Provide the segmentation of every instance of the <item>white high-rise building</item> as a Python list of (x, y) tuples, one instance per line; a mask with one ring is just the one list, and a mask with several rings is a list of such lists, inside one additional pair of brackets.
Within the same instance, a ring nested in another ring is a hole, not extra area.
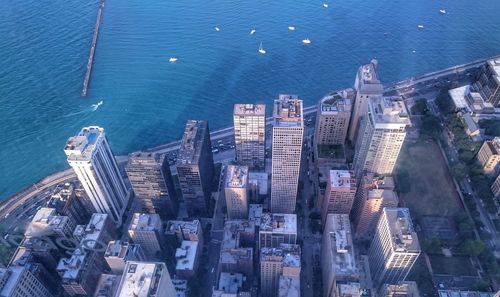
[(356, 180), (359, 181), (363, 172), (369, 172), (380, 175), (391, 175), (394, 168), (401, 149), (406, 136), (406, 129), (411, 123), (404, 101), (399, 97), (371, 97), (368, 103), (368, 112), (367, 116), (363, 118), (358, 137), (353, 164)]
[(371, 274), (374, 286), (378, 290), (384, 284), (395, 284), (400, 281), (404, 281), (419, 256), (421, 251), (417, 235), (414, 229), (408, 208), (384, 208), (381, 216), (378, 222), (376, 231), (370, 247), (368, 255)]
[(176, 292), (172, 280), (165, 264), (161, 262), (145, 262), (129, 261), (127, 263), (119, 285), (115, 297), (130, 297), (145, 296), (168, 297), (176, 297)]
[(248, 166), (242, 166), (228, 165), (227, 167), (225, 185), (225, 194), (227, 209), (228, 217), (230, 220), (237, 219), (244, 219), (248, 218)]
[(274, 213), (294, 213), (297, 196), (303, 138), (304, 133), (303, 114), (303, 102), (295, 95), (284, 95), (280, 94), (278, 99), (274, 101), (273, 115), (274, 119), (273, 125), (272, 146), (272, 169), (271, 192), (271, 211)]
[(366, 116), (368, 100), (373, 97), (378, 97), (383, 95), (383, 87), (378, 78), (376, 70), (378, 61), (374, 59), (369, 64), (363, 65), (359, 68), (356, 77), (354, 87), (356, 92), (356, 96), (352, 113), (348, 135), (348, 140), (353, 144), (357, 139), (356, 134), (357, 136), (361, 118)]
[(235, 142), (236, 160), (240, 165), (247, 165), (251, 169), (264, 169), (265, 165), (265, 104), (235, 104), (233, 113)]
[(94, 207), (97, 212), (109, 214), (113, 220), (117, 225), (121, 225), (122, 220), (122, 216), (127, 205), (129, 197), (129, 192), (120, 173), (117, 163), (111, 150), (104, 132), (103, 128), (96, 126), (84, 127), (78, 135), (69, 138), (64, 149), (67, 156), (68, 163), (72, 167)]

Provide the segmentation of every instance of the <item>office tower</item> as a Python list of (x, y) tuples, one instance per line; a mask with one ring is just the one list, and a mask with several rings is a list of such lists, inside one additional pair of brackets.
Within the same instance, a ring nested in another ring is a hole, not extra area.
[(81, 196), (76, 196), (75, 184), (80, 184), (76, 181), (73, 183), (66, 183), (57, 185), (51, 197), (47, 203), (46, 207), (57, 209), (56, 210), (59, 215), (66, 216), (75, 224), (84, 224), (90, 219), (90, 215), (95, 212), (91, 203), (87, 195)]
[(19, 297), (26, 296), (47, 297), (51, 297), (53, 296), (43, 281), (39, 277), (41, 273), (43, 273), (41, 266), (34, 264), (28, 264), (24, 265), (18, 265), (10, 266), (7, 268), (0, 268), (0, 296), (5, 297)]
[(384, 283), (392, 284), (405, 280), (421, 251), (416, 232), (415, 233), (408, 208), (384, 208), (381, 216), (377, 224), (377, 228), (368, 253), (370, 270), (374, 286), (374, 288), (380, 289)]
[(121, 274), (117, 275), (111, 274), (102, 274), (99, 278), (97, 287), (95, 291), (94, 297), (115, 297), (116, 292), (122, 275)]
[(349, 214), (353, 204), (356, 192), (356, 184), (354, 176), (352, 172), (347, 170), (330, 170), (326, 189), (322, 207), (322, 223), (324, 224), (328, 214)]
[(184, 240), (195, 241), (199, 241), (201, 246), (203, 241), (203, 237), (202, 228), (199, 220), (187, 221), (176, 221), (172, 220), (167, 222), (167, 225), (165, 234), (171, 236), (175, 236), (179, 242)]
[(374, 59), (368, 64), (363, 65), (359, 68), (355, 79), (354, 88), (356, 92), (356, 97), (354, 101), (354, 107), (352, 113), (348, 135), (348, 139), (354, 146), (354, 142), (357, 141), (357, 135), (361, 119), (366, 116), (368, 103), (369, 99), (373, 97), (379, 97), (383, 95), (383, 87), (379, 79), (376, 71), (377, 69), (378, 61)]
[(139, 244), (132, 244), (128, 242), (124, 242), (120, 240), (114, 240), (109, 242), (103, 257), (106, 261), (112, 272), (112, 273), (121, 275), (123, 272), (127, 261), (145, 261), (146, 259)]
[(484, 170), (485, 174), (492, 175), (500, 172), (500, 137), (496, 137), (492, 140), (485, 141), (478, 152), (477, 157)]
[(499, 197), (500, 195), (500, 176), (499, 174), (491, 186), (492, 193), (493, 193), (495, 197)]
[(275, 248), (280, 246), (280, 244), (296, 244), (297, 238), (297, 216), (294, 214), (277, 214), (263, 213), (260, 220), (259, 237), (259, 247), (262, 248), (266, 247), (269, 248)]
[(404, 102), (398, 97), (371, 97), (368, 103), (368, 115), (363, 118), (359, 133), (353, 165), (355, 173), (356, 180), (360, 180), (362, 172), (370, 172), (381, 175), (391, 175), (398, 157), (406, 135), (406, 127), (411, 124)]
[(250, 278), (254, 277), (253, 268), (253, 248), (255, 245), (255, 223), (247, 220), (229, 220), (225, 222), (224, 229), (223, 239), (221, 244), (221, 248), (219, 264), (219, 271), (231, 273), (241, 273)]
[(300, 245), (282, 244), (277, 248), (262, 248), (260, 254), (261, 288), (261, 295), (264, 297), (274, 297), (279, 294), (280, 282), (280, 277), (285, 277), (284, 282), (288, 276), (288, 278), (295, 278), (294, 283), (299, 282), (299, 289), (300, 287), (301, 253)]
[(494, 107), (500, 107), (500, 58), (496, 58), (487, 61), (485, 65), (481, 69), (478, 81), (474, 84), (473, 88), (479, 92), (482, 98), (485, 102), (490, 103), (494, 105)]
[(359, 280), (359, 272), (355, 260), (355, 254), (353, 248), (353, 243), (350, 223), (348, 214), (328, 214), (324, 227), (324, 231), (322, 239), (321, 256), (323, 284), (323, 297), (336, 297), (337, 283), (343, 283), (357, 281)]
[(353, 88), (340, 91), (331, 93), (322, 98), (318, 104), (318, 112), (316, 118), (315, 133), (314, 138), (315, 146), (320, 145), (343, 145), (346, 139), (351, 116), (351, 109), (355, 95)]
[(265, 167), (265, 104), (235, 104), (233, 113), (236, 161), (241, 165), (246, 165), (251, 169), (263, 170)]
[(158, 214), (146, 214), (134, 213), (130, 224), (128, 229), (128, 233), (131, 240), (135, 243), (140, 245), (145, 255), (149, 258), (154, 257), (161, 251), (164, 240), (162, 226), (162, 222)]
[(115, 296), (116, 297), (154, 296), (157, 297), (175, 297), (176, 293), (169, 273), (165, 264), (161, 262), (147, 262), (129, 261), (126, 266)]
[(420, 297), (420, 294), (418, 288), (417, 283), (413, 281), (401, 281), (396, 284), (384, 284), (380, 296), (383, 297)]
[(355, 229), (356, 238), (372, 238), (375, 232), (376, 226), (384, 207), (397, 207), (399, 200), (397, 195), (394, 191), (394, 182), (392, 177), (388, 176), (381, 178), (375, 178), (371, 172), (363, 175), (360, 186), (356, 194), (356, 207), (354, 207), (351, 216), (353, 218)]
[(71, 240), (73, 238), (72, 234), (75, 227), (74, 222), (68, 218), (70, 217), (57, 215), (56, 209), (43, 207), (37, 211), (26, 229), (24, 234), (26, 238), (38, 238), (47, 237), (62, 238), (67, 240)]
[(130, 194), (121, 175), (116, 161), (106, 138), (103, 128), (96, 126), (90, 126), (82, 129), (80, 133), (76, 136), (69, 138), (64, 149), (69, 164), (73, 169), (97, 212), (110, 214), (113, 220), (117, 225), (121, 225), (123, 213), (128, 203), (129, 195)]
[(356, 282), (348, 282), (350, 283), (337, 284), (337, 295), (335, 296), (342, 297), (361, 297), (366, 295), (362, 294), (366, 291), (362, 290), (361, 287), (360, 283)]
[(249, 172), (248, 179), (248, 188), (249, 203), (259, 204), (263, 202), (268, 196), (269, 191), (268, 187), (269, 183), (269, 173), (263, 172)]
[(297, 196), (298, 184), (304, 128), (303, 119), (303, 102), (295, 95), (279, 95), (278, 99), (274, 101), (273, 116), (272, 155), (271, 207), (272, 213), (294, 213)]
[(175, 253), (176, 265), (176, 270), (175, 274), (179, 277), (184, 279), (188, 279), (194, 276), (198, 266), (198, 258), (200, 249), (198, 241), (182, 241), (180, 247), (176, 249)]
[(230, 219), (243, 219), (248, 218), (248, 166), (242, 166), (228, 165), (226, 170), (225, 187), (225, 194), (228, 217)]
[(158, 213), (163, 219), (170, 218), (176, 218), (178, 210), (178, 203), (171, 174), (170, 167), (167, 160), (164, 155), (153, 153), (136, 152), (129, 155), (128, 163), (126, 167), (126, 171), (133, 189), (136, 197), (142, 207), (142, 211), (146, 213)]
[(208, 122), (189, 120), (186, 125), (183, 137), (180, 146), (178, 158), (176, 164), (179, 182), (183, 198), (186, 205), (189, 216), (210, 216), (208, 211), (211, 207), (211, 195), (212, 183), (215, 172), (213, 158), (211, 150), (211, 145)]

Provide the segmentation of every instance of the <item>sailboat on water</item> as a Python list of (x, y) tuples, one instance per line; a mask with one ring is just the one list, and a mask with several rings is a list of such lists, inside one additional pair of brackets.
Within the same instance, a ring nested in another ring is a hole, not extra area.
[(261, 42), (259, 47), (258, 52), (263, 55), (264, 54), (266, 54), (266, 52), (263, 48), (262, 46), (262, 42)]

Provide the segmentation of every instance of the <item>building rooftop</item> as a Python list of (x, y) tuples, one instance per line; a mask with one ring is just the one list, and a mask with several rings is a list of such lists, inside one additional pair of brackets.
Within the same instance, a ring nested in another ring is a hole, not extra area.
[(3, 285), (3, 286), (0, 287), (0, 296), (11, 296), (15, 289), (17, 284), (20, 280), (20, 278), (26, 268), (25, 266), (10, 266), (7, 268), (1, 268), (0, 270), (0, 274)]
[(471, 291), (451, 290), (438, 290), (439, 297), (491, 297), (498, 296), (496, 293), (492, 292), (487, 292)]
[(274, 121), (273, 126), (284, 127), (303, 127), (303, 102), (299, 99), (297, 95), (288, 95), (280, 94), (278, 99), (274, 101), (273, 115)]
[(497, 59), (491, 59), (487, 61), (488, 66), (492, 69), (492, 73), (494, 74), (494, 79), (498, 82), (496, 83), (500, 83), (500, 58), (495, 58)]
[(266, 248), (268, 247), (261, 248), (260, 254), (261, 256), (261, 261), (266, 258), (270, 257), (274, 260), (279, 259), (283, 262), (283, 267), (294, 267), (301, 268), (301, 250), (299, 245), (293, 244), (280, 244), (280, 248)]
[(181, 242), (181, 247), (177, 249), (175, 253), (176, 263), (176, 270), (194, 270), (197, 252), (198, 246), (198, 241), (189, 241), (185, 240)]
[(351, 110), (353, 101), (355, 97), (355, 91), (350, 88), (344, 90), (332, 92), (325, 96), (320, 100), (320, 106), (319, 110), (322, 115), (332, 115), (336, 114), (340, 112), (350, 112)]
[(247, 220), (227, 220), (224, 225), (224, 231), (223, 238), (221, 246), (221, 250), (236, 248), (240, 247), (240, 242), (242, 234), (247, 235), (251, 237), (255, 237), (255, 222)]
[(362, 295), (362, 291), (360, 283), (354, 282), (349, 282), (351, 283), (347, 283), (337, 284), (337, 295), (335, 296), (342, 297), (361, 297)]
[(493, 155), (500, 155), (500, 137), (495, 137), (494, 139), (486, 142), (490, 150), (492, 151)]
[(65, 200), (69, 198), (72, 194), (74, 189), (74, 187), (72, 183), (66, 182), (68, 183), (58, 184), (55, 188), (51, 197), (52, 199), (56, 199)]
[(336, 275), (357, 275), (358, 271), (355, 260), (355, 256), (352, 237), (350, 221), (349, 220), (349, 215), (345, 214), (328, 214), (325, 226), (325, 236), (328, 236), (331, 243), (331, 251), (334, 260), (333, 263)]
[(104, 129), (100, 127), (96, 126), (90, 126), (88, 127), (84, 127), (77, 136), (70, 137), (67, 141), (64, 150), (67, 156), (68, 160), (73, 161), (89, 161), (92, 157), (96, 144), (99, 138), (104, 137)]
[(143, 297), (156, 296), (159, 283), (163, 273), (168, 273), (167, 269), (164, 263), (154, 263), (130, 261), (126, 265), (119, 287), (117, 296), (122, 297)]
[(186, 124), (183, 136), (180, 147), (176, 165), (196, 164), (198, 163), (201, 152), (204, 137), (208, 128), (208, 123), (205, 121), (188, 120)]
[(362, 65), (358, 70), (358, 75), (359, 79), (365, 83), (374, 84), (379, 84), (380, 82), (377, 75), (376, 68), (378, 64), (378, 62), (376, 59), (372, 59), (369, 64)]
[(352, 175), (350, 171), (346, 170), (330, 170), (329, 172), (331, 188), (333, 189), (338, 188), (346, 189), (350, 189), (355, 186), (354, 176)]
[(105, 252), (104, 257), (109, 257), (125, 259), (129, 253), (136, 245), (132, 244), (128, 242), (124, 242), (120, 240), (114, 240), (109, 242)]
[(172, 281), (174, 288), (176, 292), (176, 297), (184, 297), (186, 296), (187, 286), (187, 280), (179, 279), (172, 279)]
[(394, 297), (420, 297), (419, 291), (418, 288), (417, 283), (413, 281), (401, 281), (396, 284), (384, 284), (383, 291), (384, 292), (383, 296)]
[(227, 168), (225, 182), (225, 187), (228, 188), (246, 188), (248, 183), (248, 166), (247, 166), (228, 165)]
[(369, 110), (371, 119), (374, 124), (380, 125), (381, 128), (394, 128), (403, 126), (403, 127), (411, 125), (411, 123), (404, 101), (399, 96), (390, 97), (374, 96), (369, 99)]
[(280, 276), (279, 283), (279, 287), (278, 296), (281, 297), (300, 297), (300, 277)]
[(262, 172), (249, 172), (248, 183), (254, 185), (258, 187), (259, 195), (267, 195), (268, 193), (268, 173)]
[(455, 108), (460, 109), (464, 109), (469, 110), (469, 105), (466, 99), (467, 94), (471, 93), (470, 92), (470, 85), (465, 85), (467, 86), (457, 87), (459, 88), (450, 89), (448, 92), (455, 106)]
[(94, 246), (95, 246), (96, 242), (98, 242), (101, 237), (101, 233), (104, 231), (106, 220), (109, 220), (109, 214), (94, 213), (85, 228), (85, 240), (87, 240), (86, 246), (90, 248)]
[(385, 200), (394, 200), (399, 201), (399, 199), (397, 195), (397, 193), (392, 190), (382, 189), (372, 189), (368, 191), (368, 199), (379, 199), (383, 198)]
[(219, 278), (219, 280), (218, 289), (225, 292), (225, 293), (229, 293), (233, 294), (238, 293), (239, 289), (243, 286), (243, 282), (247, 279), (240, 273), (235, 273), (221, 272)]
[(257, 116), (265, 116), (265, 104), (235, 104), (233, 113), (234, 115), (245, 116), (250, 116), (248, 115)]
[(297, 218), (296, 214), (282, 214), (274, 213), (276, 214), (267, 213), (263, 213), (261, 219), (260, 227), (260, 231), (264, 231), (276, 233), (287, 233), (285, 234), (293, 233), (297, 234)]
[(157, 154), (159, 153), (145, 152), (134, 152), (128, 155), (128, 165), (126, 166), (129, 166), (137, 164), (143, 164), (154, 165), (161, 164), (163, 159), (165, 155)]
[(413, 224), (411, 218), (408, 208), (384, 208), (383, 211), (387, 217), (387, 220), (389, 224), (390, 233), (392, 237), (392, 244), (394, 252), (413, 252), (420, 253), (420, 247), (416, 232), (414, 230)]
[(105, 274), (101, 274), (98, 281), (97, 287), (95, 292), (94, 297), (114, 297), (118, 287), (120, 281), (121, 275)]
[(185, 232), (188, 231), (188, 232), (193, 234), (197, 234), (200, 229), (200, 224), (199, 220), (187, 221), (186, 221), (171, 220), (167, 222), (166, 232), (164, 233), (169, 234), (173, 234), (177, 231), (181, 229)]
[(249, 221), (250, 221), (254, 222), (255, 226), (260, 226), (261, 224), (261, 219), (263, 212), (263, 205), (261, 204), (249, 204)]
[(63, 222), (65, 217), (57, 216), (56, 209), (43, 207), (37, 211), (26, 229), (24, 235), (27, 237), (33, 237), (48, 236), (53, 234), (53, 227), (56, 228)]
[(62, 258), (59, 262), (56, 269), (63, 280), (63, 282), (78, 282), (80, 278), (81, 274), (86, 267), (89, 258), (85, 252), (81, 248), (77, 248), (77, 249), (73, 251), (70, 258)]
[(161, 219), (159, 215), (157, 214), (152, 214), (134, 213), (128, 230), (139, 231), (156, 231), (161, 224)]

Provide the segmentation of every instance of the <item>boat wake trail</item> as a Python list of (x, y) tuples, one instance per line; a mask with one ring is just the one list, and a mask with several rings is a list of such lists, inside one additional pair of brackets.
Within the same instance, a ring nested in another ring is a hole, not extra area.
[(70, 117), (81, 114), (96, 111), (103, 103), (103, 101), (102, 100), (95, 104), (93, 104), (88, 108), (86, 108), (83, 110), (71, 113), (65, 115), (62, 117)]

